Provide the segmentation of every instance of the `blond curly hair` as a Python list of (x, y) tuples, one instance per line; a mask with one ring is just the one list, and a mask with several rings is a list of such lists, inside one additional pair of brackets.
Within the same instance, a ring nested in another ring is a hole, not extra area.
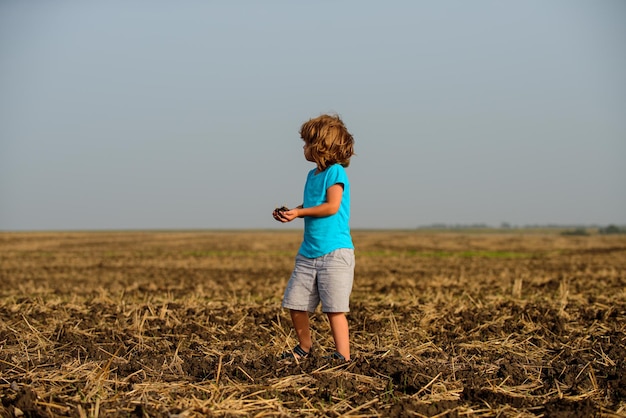
[(299, 133), (301, 137), (309, 147), (311, 155), (319, 170), (323, 171), (328, 167), (334, 164), (339, 164), (345, 167), (349, 167), (350, 159), (354, 154), (354, 140), (352, 135), (348, 131), (340, 117), (337, 115), (331, 115), (325, 114), (310, 120), (302, 125)]

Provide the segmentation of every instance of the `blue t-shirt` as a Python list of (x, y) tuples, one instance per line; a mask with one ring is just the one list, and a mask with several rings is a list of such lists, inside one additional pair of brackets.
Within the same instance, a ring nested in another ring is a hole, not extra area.
[(298, 253), (308, 258), (316, 258), (340, 248), (354, 248), (350, 232), (349, 222), (350, 216), (350, 184), (344, 167), (339, 164), (335, 164), (316, 174), (316, 169), (311, 170), (308, 174), (304, 190), (303, 208), (318, 206), (327, 201), (327, 189), (336, 184), (340, 184), (344, 187), (340, 206), (338, 212), (333, 215), (324, 217), (312, 217), (308, 216), (304, 218), (304, 238)]

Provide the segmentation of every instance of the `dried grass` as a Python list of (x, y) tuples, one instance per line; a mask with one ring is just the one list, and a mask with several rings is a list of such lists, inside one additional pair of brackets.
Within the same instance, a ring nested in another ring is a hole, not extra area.
[(565, 237), (541, 234), (519, 235), (437, 234), (356, 231), (357, 273), (350, 316), (354, 361), (346, 365), (329, 364), (320, 357), (333, 348), (326, 318), (318, 312), (312, 318), (316, 356), (297, 365), (278, 362), (277, 355), (297, 343), (288, 317), (278, 306), (300, 237), (300, 233), (256, 232), (206, 232), (48, 233), (0, 234), (0, 415), (101, 417), (122, 416), (154, 417), (249, 416), (265, 417), (308, 416), (525, 417), (576, 414), (611, 417), (626, 416), (625, 344), (626, 340), (626, 241), (623, 237)]

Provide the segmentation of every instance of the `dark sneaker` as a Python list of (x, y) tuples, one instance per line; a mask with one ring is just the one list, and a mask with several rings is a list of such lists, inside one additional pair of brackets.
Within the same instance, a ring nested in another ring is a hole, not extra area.
[(332, 354), (324, 357), (326, 360), (333, 361), (345, 362), (349, 361), (340, 353), (336, 351)]
[(298, 344), (293, 350), (287, 351), (281, 354), (280, 358), (283, 359), (289, 359), (302, 360), (308, 357), (309, 353), (309, 352), (304, 351)]

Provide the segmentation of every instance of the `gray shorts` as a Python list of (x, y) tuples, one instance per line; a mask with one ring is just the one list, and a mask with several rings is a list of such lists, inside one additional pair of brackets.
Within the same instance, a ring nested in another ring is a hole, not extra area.
[(282, 306), (289, 309), (303, 311), (314, 312), (321, 300), (323, 313), (349, 312), (349, 300), (353, 283), (355, 262), (354, 249), (341, 248), (319, 257), (311, 259), (298, 254), (295, 260), (295, 266), (284, 294)]

